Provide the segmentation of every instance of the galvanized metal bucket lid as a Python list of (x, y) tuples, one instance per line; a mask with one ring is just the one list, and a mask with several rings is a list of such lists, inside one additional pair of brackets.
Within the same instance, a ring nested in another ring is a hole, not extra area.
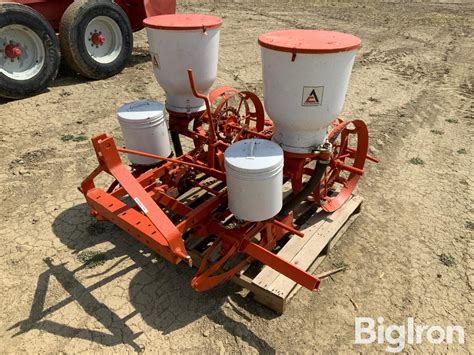
[(257, 174), (272, 173), (276, 170), (280, 169), (283, 165), (283, 150), (279, 145), (271, 141), (262, 139), (246, 139), (232, 144), (225, 152), (225, 164), (227, 169), (229, 169), (246, 174)]
[(122, 106), (117, 110), (117, 114), (119, 121), (124, 123), (133, 125), (137, 124), (156, 123), (162, 122), (164, 119), (164, 112), (165, 108), (164, 105), (156, 101), (144, 100), (142, 101), (136, 101), (128, 103)]

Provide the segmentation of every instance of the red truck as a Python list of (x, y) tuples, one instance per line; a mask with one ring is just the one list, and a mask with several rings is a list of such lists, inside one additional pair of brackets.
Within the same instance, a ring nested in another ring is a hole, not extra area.
[(17, 99), (33, 95), (45, 90), (57, 74), (62, 57), (73, 70), (89, 79), (103, 79), (117, 74), (126, 66), (133, 49), (133, 32), (143, 29), (143, 19), (150, 16), (175, 13), (176, 0), (30, 0), (5, 1), (0, 0), (0, 96)]

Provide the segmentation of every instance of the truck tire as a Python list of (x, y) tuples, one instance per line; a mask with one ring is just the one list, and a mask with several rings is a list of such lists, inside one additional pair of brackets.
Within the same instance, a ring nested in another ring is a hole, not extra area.
[(128, 17), (121, 8), (110, 0), (75, 0), (66, 10), (62, 17), (60, 24), (60, 41), (62, 54), (71, 68), (86, 77), (93, 79), (104, 79), (119, 73), (127, 64), (133, 50), (133, 34)]
[(54, 30), (42, 15), (27, 6), (15, 3), (0, 3), (0, 96), (13, 99), (19, 99), (34, 95), (45, 90), (57, 74), (60, 62), (60, 53), (59, 44)]

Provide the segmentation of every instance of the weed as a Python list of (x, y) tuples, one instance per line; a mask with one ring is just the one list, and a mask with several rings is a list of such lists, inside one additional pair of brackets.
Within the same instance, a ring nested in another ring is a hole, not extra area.
[(467, 229), (474, 230), (474, 222), (472, 221), (466, 221), (465, 226)]
[(439, 255), (439, 260), (446, 266), (450, 267), (455, 265), (456, 263), (455, 258), (450, 255), (448, 255), (443, 253)]
[(343, 268), (341, 267), (347, 268), (348, 266), (349, 265), (345, 262), (340, 260), (333, 262), (334, 267), (337, 268)]
[(70, 134), (66, 134), (61, 137), (61, 140), (65, 142), (71, 141), (75, 142), (79, 142), (84, 141), (88, 139), (86, 136), (82, 135), (77, 135), (77, 136)]
[(411, 164), (418, 165), (423, 165), (424, 163), (424, 162), (421, 158), (417, 157), (414, 157), (409, 160), (409, 161)]
[(72, 140), (72, 141), (77, 142), (86, 141), (88, 138), (86, 136), (82, 135), (77, 135), (79, 136), (75, 136)]
[(456, 119), (449, 118), (449, 119), (444, 120), (449, 123), (453, 123), (454, 124), (460, 122)]
[(375, 103), (379, 103), (382, 102), (378, 99), (371, 96), (371, 97), (368, 98), (368, 101), (375, 102)]
[(72, 95), (72, 92), (64, 90), (63, 90), (58, 94), (62, 97), (67, 97)]
[(101, 252), (92, 250), (87, 250), (80, 252), (78, 255), (78, 259), (85, 265), (89, 268), (93, 268), (104, 264), (106, 260), (105, 254)]

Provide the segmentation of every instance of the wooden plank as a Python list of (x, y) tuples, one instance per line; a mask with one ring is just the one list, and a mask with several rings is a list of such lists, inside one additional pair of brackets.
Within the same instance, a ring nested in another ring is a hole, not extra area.
[[(314, 262), (316, 256), (322, 252), (332, 239), (343, 226), (360, 204), (362, 201), (362, 197), (355, 196), (348, 201), (342, 207), (331, 214), (326, 214), (325, 222), (315, 233), (308, 235), (309, 239), (304, 248), (299, 251), (290, 261), (292, 264), (296, 265), (304, 270), (308, 270)], [(279, 274), (275, 280), (270, 286), (266, 287), (276, 293), (285, 298), (297, 284), (294, 281), (281, 274)]]
[(263, 289), (260, 293), (254, 293), (254, 300), (259, 303), (273, 310), (279, 314), (283, 314), (285, 311), (287, 303), (286, 303), (285, 299), (276, 294), (272, 293), (267, 290)]
[[(304, 248), (311, 238), (311, 237), (320, 227), (326, 223), (331, 214), (325, 212), (321, 209), (318, 209), (314, 215), (304, 224), (301, 230), (305, 234), (305, 238), (298, 238), (294, 237), (290, 239), (286, 245), (278, 252), (278, 256), (290, 261), (298, 252)], [(254, 278), (254, 283), (261, 287), (266, 288), (270, 286), (280, 274), (274, 270), (267, 266), (264, 266), (261, 272)], [(348, 213), (353, 212), (350, 210), (352, 205), (348, 205), (351, 201), (359, 199), (362, 201), (361, 197), (353, 197), (348, 201), (337, 211), (333, 213), (341, 214), (341, 211), (349, 211)]]
[(255, 294), (266, 293), (268, 292), (264, 289), (252, 283), (252, 278), (249, 277), (243, 274), (239, 274), (241, 275), (236, 275), (231, 278), (231, 281), (236, 284), (242, 287), (247, 289), (253, 293)]
[[(269, 291), (254, 283), (254, 279), (251, 278), (243, 274), (247, 269), (250, 265), (250, 264), (242, 270), (233, 277), (231, 281), (236, 284), (247, 289), (253, 293), (254, 293), (254, 297), (261, 298), (270, 298), (265, 296)], [(360, 212), (360, 205), (355, 209), (356, 213), (352, 214), (345, 224), (331, 240), (327, 246), (327, 249), (330, 250), (337, 244), (340, 239), (355, 220), (359, 216)], [(326, 258), (326, 254), (321, 254), (315, 259), (313, 263), (307, 271), (310, 273), (314, 273), (314, 272)], [(291, 292), (289, 297), (291, 297), (302, 287), (297, 283), (295, 287)], [(271, 298), (271, 302), (275, 304), (280, 303), (276, 300), (281, 297), (276, 296)], [(287, 302), (289, 299), (284, 300)]]
[[(327, 251), (334, 247), (345, 232), (360, 214), (360, 206), (363, 199), (357, 196), (353, 196), (343, 207), (331, 215), (319, 210), (304, 225), (302, 230), (305, 234), (307, 241), (301, 248), (295, 247), (289, 247), (286, 252), (288, 254), (293, 250), (298, 250), (293, 256), (288, 257), (294, 262), (298, 262), (300, 267), (307, 265), (306, 271), (313, 273), (321, 264), (325, 260)], [(286, 305), (302, 286), (271, 269), (266, 266), (265, 277), (275, 273), (272, 284), (268, 287), (262, 286), (254, 281), (261, 275), (264, 270), (252, 281), (251, 286), (247, 286), (243, 283), (238, 283), (250, 290), (253, 289), (254, 299), (258, 302), (268, 307), (281, 314), (285, 311)], [(274, 289), (279, 285), (282, 287), (283, 291)], [(319, 244), (318, 250), (312, 249)], [(279, 257), (285, 247), (278, 253)], [(289, 241), (302, 239), (293, 238)], [(324, 238), (325, 242), (319, 241)], [(326, 223), (327, 226), (321, 229)]]
[[(302, 287), (298, 284), (294, 284), (296, 285), (288, 297), (284, 297), (265, 288), (261, 288), (258, 292), (254, 293), (254, 298), (258, 303), (262, 304), (278, 313), (279, 314), (283, 314), (290, 298), (294, 296), (294, 294)], [(327, 255), (319, 255), (315, 260), (311, 268), (315, 267), (313, 271), (317, 269), (325, 259)]]
[[(301, 238), (293, 236), (283, 247), (277, 254), (282, 258), (288, 260), (300, 251), (308, 242), (310, 238), (307, 238), (316, 231), (323, 225), (325, 216), (318, 210), (318, 212), (314, 216), (310, 218), (312, 225), (307, 229), (302, 231), (305, 233), (305, 237)], [(254, 278), (253, 283), (259, 286), (264, 288), (268, 286), (275, 280), (279, 273), (267, 266), (264, 266), (261, 272)]]
[[(192, 188), (185, 192), (177, 198), (178, 200), (179, 201), (185, 203), (183, 204), (189, 205), (204, 197), (207, 193), (208, 195), (210, 193), (204, 189), (200, 187), (192, 187)], [(208, 187), (212, 189), (213, 189), (219, 186), (222, 182), (213, 178), (209, 177), (200, 182), (205, 184), (207, 180), (213, 181)]]
[(336, 245), (344, 234), (359, 216), (361, 212), (361, 207), (363, 199), (361, 197), (361, 202), (354, 212), (349, 218), (344, 225), (338, 232), (335, 237), (331, 239), (328, 245), (327, 249), (330, 250)]
[[(326, 258), (326, 253), (332, 249), (336, 245), (347, 230), (352, 224), (359, 216), (361, 212), (358, 212), (352, 215), (351, 215), (342, 228), (338, 231), (336, 235), (328, 244), (325, 251), (320, 255), (308, 269), (307, 272), (311, 273), (313, 274)], [(295, 286), (291, 291), (287, 297), (285, 302), (288, 302), (299, 290), (302, 287), (296, 283)]]

